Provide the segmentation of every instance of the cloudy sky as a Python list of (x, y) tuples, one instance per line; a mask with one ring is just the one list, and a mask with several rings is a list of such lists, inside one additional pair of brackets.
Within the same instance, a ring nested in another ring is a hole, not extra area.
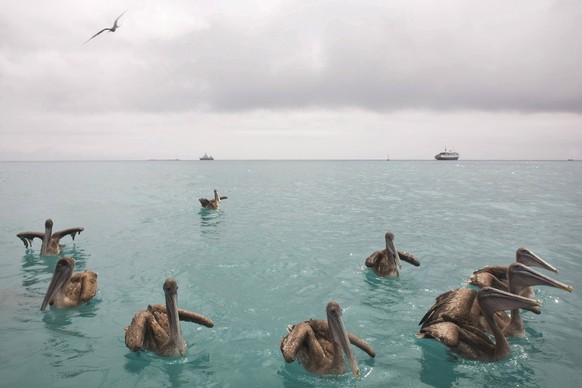
[[(384, 159), (430, 159), (446, 147), (460, 151), (462, 159), (582, 159), (582, 2), (578, 0), (373, 0), (345, 1), (296, 0), (32, 0), (24, 1), (0, 0), (0, 160), (89, 160), (169, 158), (196, 159), (206, 151), (217, 159)], [(109, 27), (124, 10), (116, 33), (105, 32), (88, 42), (83, 43), (102, 28)]]

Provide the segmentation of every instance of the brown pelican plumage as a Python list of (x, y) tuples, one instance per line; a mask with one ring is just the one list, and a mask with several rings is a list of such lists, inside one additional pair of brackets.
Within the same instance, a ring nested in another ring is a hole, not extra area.
[[(480, 287), (494, 287), (505, 291), (509, 291), (508, 280), (508, 266), (496, 266), (490, 265), (476, 271), (470, 276), (468, 283)], [(515, 261), (530, 267), (539, 267), (555, 273), (559, 273), (558, 269), (545, 261), (528, 249), (521, 247), (516, 250), (516, 257)], [(521, 295), (532, 298), (534, 295), (532, 287), (527, 287), (522, 290)]]
[(139, 312), (135, 314), (130, 325), (125, 330), (125, 344), (131, 351), (136, 352), (142, 350), (150, 350), (163, 357), (175, 357), (184, 355), (187, 349), (186, 344), (182, 336), (179, 320), (192, 322), (209, 327), (214, 327), (213, 321), (202, 315), (186, 310), (178, 309), (177, 300), (177, 293), (178, 287), (176, 281), (169, 277), (164, 283), (163, 288), (165, 296), (166, 306), (160, 304), (148, 305), (147, 309)]
[(537, 314), (541, 313), (539, 301), (489, 287), (484, 287), (478, 291), (477, 298), (486, 320), (495, 339), (494, 344), (486, 333), (475, 327), (453, 319), (445, 315), (443, 321), (426, 327), (417, 334), (417, 338), (433, 338), (443, 343), (452, 351), (468, 359), (487, 361), (497, 361), (509, 354), (511, 349), (502, 331), (494, 319), (494, 313), (497, 311), (524, 308)]
[[(422, 318), (420, 322), (421, 330), (430, 325), (444, 321), (444, 315), (456, 321), (460, 321), (488, 332), (490, 328), (479, 304), (476, 290), (469, 288), (460, 288), (444, 293), (438, 296), (435, 303)], [(571, 292), (573, 287), (555, 280), (532, 269), (520, 263), (514, 262), (509, 267), (509, 292), (514, 294), (523, 295), (521, 291), (525, 288), (535, 285), (543, 285), (562, 289)], [(497, 311), (493, 316), (497, 324), (503, 331), (506, 336), (522, 336), (526, 333), (518, 308), (511, 312), (511, 318), (503, 311)]]
[(85, 44), (89, 41), (105, 31), (115, 32), (118, 27), (119, 29), (118, 21), (124, 14), (127, 10), (125, 11), (115, 19), (114, 24), (111, 28), (104, 28), (95, 34), (85, 42), (83, 43)]
[(74, 241), (76, 234), (80, 234), (84, 229), (83, 227), (76, 227), (67, 229), (52, 233), (53, 222), (50, 218), (45, 221), (45, 232), (21, 232), (16, 235), (23, 241), (25, 248), (32, 247), (32, 242), (34, 238), (39, 238), (42, 242), (40, 256), (57, 256), (61, 251), (60, 239), (67, 235), (70, 235)]
[(220, 201), (224, 199), (227, 199), (229, 197), (223, 196), (219, 197), (216, 189), (214, 189), (214, 199), (209, 200), (209, 199), (204, 198), (200, 198), (199, 200), (201, 204), (202, 207), (209, 210), (218, 210), (220, 207)]
[(58, 261), (51, 281), (41, 306), (42, 311), (49, 305), (59, 308), (67, 308), (76, 307), (88, 301), (94, 297), (97, 291), (98, 286), (96, 273), (88, 270), (73, 274), (74, 266), (75, 262), (73, 258), (65, 257)]
[(390, 232), (385, 233), (386, 249), (376, 251), (369, 256), (365, 261), (365, 266), (372, 268), (373, 272), (382, 277), (398, 277), (401, 266), (401, 259), (415, 266), (419, 266), (420, 262), (411, 254), (406, 252), (397, 251), (394, 244), (394, 235)]
[(331, 301), (326, 308), (327, 320), (310, 320), (287, 327), (289, 332), (281, 341), (280, 348), (286, 362), (291, 363), (297, 358), (305, 369), (315, 374), (342, 374), (346, 372), (346, 368), (342, 351), (346, 354), (349, 365), (355, 377), (360, 378), (360, 371), (350, 343), (365, 351), (371, 357), (375, 357), (375, 353), (372, 347), (363, 340), (351, 333), (347, 332), (342, 319), (342, 310), (337, 302)]

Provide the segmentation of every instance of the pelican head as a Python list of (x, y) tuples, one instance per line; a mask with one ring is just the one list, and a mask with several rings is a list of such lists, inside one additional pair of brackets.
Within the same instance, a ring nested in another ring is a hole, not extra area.
[(481, 308), (484, 314), (492, 317), (495, 311), (521, 309), (525, 309), (539, 315), (541, 312), (540, 305), (540, 301), (528, 298), (490, 287), (484, 287), (478, 291), (477, 297)]
[(543, 285), (558, 288), (570, 292), (572, 292), (574, 288), (571, 286), (551, 278), (534, 270), (526, 265), (516, 262), (514, 262), (509, 266), (508, 271), (510, 291), (519, 294), (523, 288), (538, 285)]
[(394, 235), (392, 232), (388, 231), (385, 235), (386, 246), (386, 250), (388, 258), (393, 258), (394, 261), (398, 267), (398, 268), (402, 268), (401, 260), (397, 251), (394, 244)]
[(527, 266), (531, 266), (540, 267), (555, 273), (559, 273), (558, 269), (552, 265), (548, 263), (532, 252), (528, 249), (523, 247), (519, 247), (516, 252), (516, 261), (523, 264)]
[[(70, 280), (73, 274), (74, 266), (74, 259), (66, 257), (59, 260), (56, 267), (50, 284), (47, 290), (43, 301), (41, 306), (41, 310), (45, 310), (47, 305), (52, 303), (53, 299), (60, 294), (64, 296), (65, 288), (67, 284)], [(51, 220), (47, 220), (47, 223)]]
[(360, 378), (360, 371), (354, 354), (350, 344), (347, 331), (345, 328), (343, 321), (341, 308), (337, 302), (332, 301), (327, 304), (326, 311), (331, 341), (338, 345), (341, 350), (345, 353), (353, 373), (356, 378)]
[(41, 255), (46, 255), (50, 242), (52, 234), (52, 231), (53, 223), (52, 219), (47, 219), (45, 222), (45, 234), (41, 247)]
[(179, 322), (177, 296), (178, 285), (175, 280), (171, 278), (167, 278), (164, 283), (163, 288), (165, 296), (167, 316), (168, 316), (169, 336), (169, 341), (168, 346), (175, 348), (181, 357), (186, 351), (186, 345), (181, 333)]

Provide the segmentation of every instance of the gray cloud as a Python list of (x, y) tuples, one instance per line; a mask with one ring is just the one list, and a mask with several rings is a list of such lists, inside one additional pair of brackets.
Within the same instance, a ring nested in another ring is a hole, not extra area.
[[(555, 1), (364, 1), (360, 2), (322, 1), (239, 2), (139, 1), (130, 6), (109, 0), (88, 7), (69, 0), (58, 4), (15, 4), (0, 0), (6, 11), (0, 17), (0, 115), (0, 136), (23, 130), (38, 133), (73, 131), (79, 136), (112, 131), (135, 143), (135, 135), (126, 131), (137, 122), (143, 125), (143, 117), (153, 118), (163, 128), (167, 122), (184, 129), (196, 113), (215, 129), (239, 125), (249, 114), (255, 127), (291, 134), (293, 130), (282, 128), (282, 116), (295, 122), (294, 112), (313, 112), (325, 122), (349, 112), (362, 118), (351, 123), (372, 122), (376, 132), (368, 134), (376, 142), (380, 126), (376, 114), (389, 121), (401, 112), (455, 113), (482, 112), (501, 117), (540, 113), (557, 115), (553, 119), (544, 115), (546, 132), (563, 115), (569, 116), (567, 137), (580, 118), (582, 103), (581, 50), (582, 6), (577, 0)], [(83, 42), (99, 29), (108, 25), (127, 7), (118, 32), (104, 33), (84, 46)], [(265, 112), (280, 112), (275, 122), (256, 120), (256, 112), (262, 112), (265, 120), (275, 119)], [(323, 133), (310, 122), (297, 125), (315, 133)], [(442, 137), (459, 138), (458, 132), (453, 136), (442, 131)], [(213, 114), (220, 118), (206, 121)], [(15, 153), (19, 146), (9, 146)], [(245, 132), (256, 137), (258, 132)]]

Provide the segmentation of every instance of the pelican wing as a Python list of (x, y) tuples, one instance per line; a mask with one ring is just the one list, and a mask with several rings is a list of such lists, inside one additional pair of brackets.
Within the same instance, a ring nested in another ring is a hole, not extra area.
[(280, 346), (281, 351), (284, 358), (287, 363), (293, 362), (297, 357), (300, 350), (305, 349), (310, 355), (310, 359), (319, 360), (325, 360), (327, 356), (326, 355), (318, 340), (315, 332), (311, 325), (313, 321), (309, 321), (293, 325), (289, 333), (282, 340)]
[(508, 266), (500, 266), (490, 265), (483, 268), (477, 270), (473, 272), (475, 274), (483, 272), (485, 272), (489, 273), (497, 278), (497, 279), (502, 280), (506, 280), (507, 278), (507, 274)]
[(204, 208), (212, 208), (214, 206), (213, 201), (209, 200), (205, 198), (200, 198), (199, 200), (201, 204)]
[(73, 227), (75, 228), (71, 228), (59, 231), (52, 234), (51, 238), (55, 238), (58, 240), (67, 235), (71, 235), (72, 239), (74, 240), (76, 235), (81, 233), (84, 229), (83, 227)]
[(438, 296), (434, 305), (428, 310), (419, 323), (422, 329), (442, 319), (442, 316), (446, 314), (459, 320), (468, 318), (477, 294), (475, 290), (467, 288), (460, 288), (443, 293)]
[(220, 200), (228, 199), (228, 197), (226, 196), (222, 196), (221, 195)]
[(413, 255), (407, 252), (397, 251), (399, 256), (401, 260), (405, 261), (415, 266), (420, 266), (420, 263), (418, 259)]
[(23, 242), (25, 247), (28, 248), (29, 246), (32, 247), (32, 242), (34, 238), (38, 238), (42, 241), (45, 237), (45, 233), (43, 232), (33, 232), (27, 231), (29, 232), (22, 232), (17, 234), (17, 237), (20, 238)]
[(130, 325), (125, 328), (125, 344), (131, 351), (135, 352), (143, 348), (144, 348), (144, 341), (146, 333), (146, 328), (149, 321), (152, 315), (149, 311), (144, 310), (135, 314)]
[[(200, 314), (190, 311), (182, 309), (178, 309), (179, 320), (184, 321), (196, 323), (210, 328), (214, 326), (214, 324), (212, 320)], [(154, 312), (157, 314), (162, 314), (167, 315), (166, 306), (159, 304), (152, 304), (148, 306), (148, 310)]]
[(378, 261), (383, 259), (386, 255), (386, 249), (382, 250), (379, 250), (371, 254), (365, 261), (365, 265), (368, 267), (374, 267)]
[(214, 324), (212, 320), (202, 315), (188, 310), (178, 309), (178, 314), (181, 321), (193, 322), (210, 328), (214, 326)]
[(348, 337), (351, 344), (359, 348), (365, 352), (371, 357), (374, 358), (376, 354), (373, 348), (367, 342), (350, 332), (348, 332)]
[(97, 274), (94, 272), (85, 270), (87, 271), (76, 273), (72, 276), (65, 293), (70, 299), (78, 300), (78, 303), (84, 303), (90, 300), (96, 295), (98, 287), (97, 278)]

